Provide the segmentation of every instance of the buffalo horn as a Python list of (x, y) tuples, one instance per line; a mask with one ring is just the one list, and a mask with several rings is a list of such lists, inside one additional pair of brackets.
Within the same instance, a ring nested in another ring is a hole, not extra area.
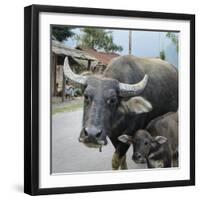
[(145, 88), (147, 84), (148, 80), (148, 75), (145, 75), (143, 79), (139, 82), (135, 84), (131, 84), (119, 83), (120, 93), (119, 95), (123, 97), (129, 97), (137, 95), (142, 92)]
[(70, 67), (69, 64), (68, 57), (65, 57), (63, 69), (64, 71), (64, 75), (69, 79), (72, 81), (81, 85), (85, 85), (86, 83), (87, 77), (82, 76), (74, 73), (73, 72)]

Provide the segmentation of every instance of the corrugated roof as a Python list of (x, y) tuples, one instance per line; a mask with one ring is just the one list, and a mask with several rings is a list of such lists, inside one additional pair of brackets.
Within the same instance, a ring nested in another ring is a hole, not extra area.
[(58, 41), (54, 40), (52, 40), (52, 50), (55, 54), (62, 55), (70, 56), (76, 58), (86, 60), (97, 61), (97, 59), (93, 56), (89, 55), (87, 52), (76, 49), (73, 49), (68, 47), (64, 44)]
[(107, 65), (108, 65), (111, 60), (116, 57), (120, 56), (119, 54), (115, 53), (103, 52), (99, 52), (94, 49), (82, 49), (83, 51), (87, 53), (91, 56), (94, 57), (102, 63), (102, 64)]

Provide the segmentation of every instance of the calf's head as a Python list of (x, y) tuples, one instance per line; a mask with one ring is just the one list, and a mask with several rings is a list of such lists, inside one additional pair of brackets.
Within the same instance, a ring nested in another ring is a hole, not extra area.
[[(127, 113), (140, 113), (149, 112), (152, 108), (151, 104), (143, 98), (137, 95), (144, 90), (148, 81), (148, 77), (146, 74), (144, 77), (139, 83), (135, 84), (127, 84), (121, 83), (114, 79), (108, 78), (101, 76), (94, 76), (87, 77), (78, 75), (73, 73), (70, 68), (68, 63), (68, 59), (65, 57), (64, 68), (64, 72), (67, 77), (71, 80), (84, 86), (84, 106), (82, 128), (79, 139), (79, 141), (84, 143), (89, 147), (97, 147), (108, 144), (107, 143), (106, 135), (107, 136), (110, 134), (112, 126), (112, 119), (116, 116), (116, 112)], [(126, 99), (126, 101), (123, 100)]]
[(146, 163), (146, 160), (151, 151), (155, 151), (160, 148), (160, 146), (167, 142), (167, 138), (162, 136), (158, 136), (152, 137), (148, 131), (144, 130), (138, 130), (135, 134), (133, 138), (133, 136), (123, 135), (119, 136), (118, 138), (121, 142), (131, 144), (133, 145), (133, 148), (134, 152), (132, 158), (136, 163)]

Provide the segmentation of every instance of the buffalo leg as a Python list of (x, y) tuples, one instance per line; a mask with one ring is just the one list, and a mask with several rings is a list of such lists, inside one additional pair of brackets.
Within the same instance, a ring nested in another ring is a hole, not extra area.
[(119, 157), (119, 155), (116, 151), (113, 155), (112, 160), (112, 169), (114, 170), (118, 170), (119, 168), (123, 169), (127, 169), (126, 155), (122, 156), (124, 157)]
[(124, 169), (128, 169), (127, 163), (126, 160), (126, 156), (125, 154), (122, 158), (121, 163), (121, 169), (123, 170)]
[(112, 169), (114, 170), (118, 170), (120, 166), (121, 168), (122, 169), (127, 169), (126, 157), (126, 153), (129, 147), (129, 145), (124, 144), (120, 144), (116, 149), (116, 150), (113, 155), (112, 160)]
[(120, 166), (121, 162), (121, 160), (118, 153), (116, 152), (114, 152), (112, 159), (112, 169), (114, 170), (118, 170)]
[(173, 167), (178, 167), (179, 166), (178, 159), (178, 150), (176, 150), (173, 155), (173, 160), (172, 158), (173, 162)]

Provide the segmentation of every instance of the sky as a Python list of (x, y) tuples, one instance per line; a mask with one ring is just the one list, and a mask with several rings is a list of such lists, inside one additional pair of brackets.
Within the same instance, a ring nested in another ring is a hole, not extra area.
[[(161, 49), (165, 51), (166, 59), (166, 61), (178, 67), (178, 54), (176, 50), (176, 46), (173, 43), (166, 35), (167, 32), (149, 31), (132, 30), (132, 54), (139, 57), (159, 57)], [(114, 43), (123, 47), (123, 51), (118, 53), (122, 55), (126, 55), (128, 54), (129, 32), (128, 30), (120, 30), (108, 29), (106, 30), (112, 31)], [(77, 45), (76, 41), (70, 38), (65, 42), (67, 46), (74, 48)], [(72, 30), (77, 34), (81, 34), (81, 29), (77, 28)]]

